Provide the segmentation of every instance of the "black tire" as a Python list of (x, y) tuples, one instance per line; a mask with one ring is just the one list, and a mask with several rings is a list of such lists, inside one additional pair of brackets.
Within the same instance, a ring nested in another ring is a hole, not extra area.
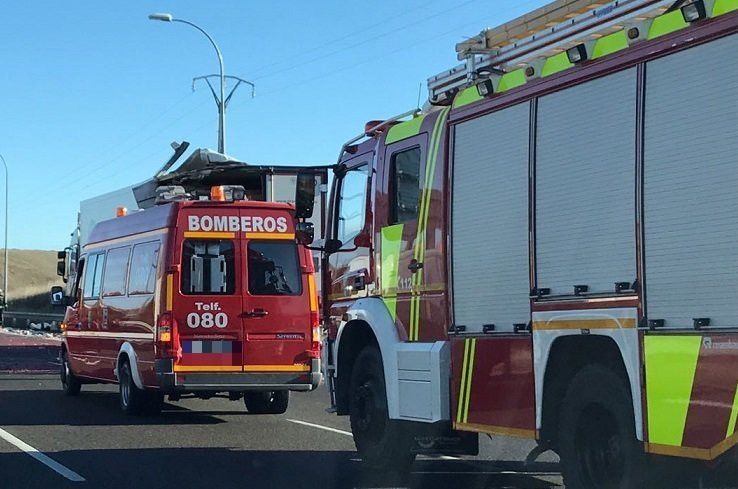
[(249, 414), (282, 414), (287, 411), (289, 403), (289, 396), (290, 392), (286, 390), (278, 391), (254, 392), (246, 392), (244, 395), (244, 402)]
[(140, 415), (146, 413), (150, 407), (147, 402), (148, 400), (145, 392), (137, 387), (133, 378), (129, 360), (125, 359), (121, 361), (118, 374), (119, 378), (119, 401), (121, 409), (124, 413), (131, 415)]
[(349, 390), (350, 423), (356, 448), (366, 466), (376, 470), (403, 473), (408, 472), (415, 458), (415, 454), (411, 453), (412, 436), (402, 423), (389, 418), (383, 366), (381, 355), (376, 347), (367, 346), (357, 356), (352, 372)]
[(648, 487), (646, 477), (643, 450), (635, 435), (635, 424), (630, 390), (625, 380), (610, 368), (600, 365), (586, 365), (571, 380), (561, 407), (561, 420), (559, 428), (559, 451), (565, 486), (569, 489), (624, 489)]
[(75, 396), (79, 394), (81, 389), (81, 383), (77, 377), (74, 374), (69, 363), (67, 352), (63, 349), (61, 353), (61, 361), (60, 378), (64, 394), (68, 396)]

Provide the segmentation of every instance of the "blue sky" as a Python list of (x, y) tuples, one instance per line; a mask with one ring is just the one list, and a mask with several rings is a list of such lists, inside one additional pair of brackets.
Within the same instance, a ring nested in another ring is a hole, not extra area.
[(10, 168), (10, 248), (61, 249), (68, 243), (80, 200), (147, 179), (171, 155), (170, 141), (187, 139), (195, 147), (216, 147), (217, 112), (208, 89), (202, 85), (193, 94), (190, 83), (193, 76), (218, 72), (216, 58), (204, 36), (188, 26), (148, 21), (150, 12), (168, 12), (201, 25), (217, 40), (224, 54), (227, 72), (256, 82), (256, 99), (245, 88), (235, 95), (228, 110), (227, 153), (249, 163), (305, 165), (333, 163), (342, 142), (360, 132), (367, 120), (385, 118), (415, 107), (419, 87), (430, 76), (457, 64), (453, 45), (460, 40), (541, 6), (545, 0), (475, 0), (339, 1), (183, 1), (162, 0), (129, 2), (57, 1), (4, 2), (0, 9), (0, 43), (2, 50), (0, 149)]

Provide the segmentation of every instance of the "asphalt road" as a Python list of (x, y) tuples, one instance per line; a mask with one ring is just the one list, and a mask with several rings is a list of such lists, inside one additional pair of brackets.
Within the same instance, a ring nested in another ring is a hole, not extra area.
[[(129, 417), (118, 411), (116, 386), (86, 385), (79, 397), (69, 398), (62, 395), (55, 375), (0, 373), (0, 488), (5, 489), (32, 488), (124, 488), (149, 489), (203, 487), (224, 488), (367, 488), (372, 487), (473, 488), (539, 488), (560, 487), (561, 482), (554, 456), (547, 454), (529, 468), (522, 462), (531, 447), (529, 443), (507, 438), (481, 439), (481, 456), (475, 459), (418, 459), (409, 480), (399, 481), (385, 474), (372, 474), (362, 468), (356, 454), (346, 418), (326, 413), (327, 393), (323, 388), (311, 393), (293, 393), (289, 410), (285, 415), (247, 415), (242, 403), (221, 399), (201, 400), (189, 399), (167, 404), (161, 416), (145, 418)], [(58, 468), (70, 478), (83, 478), (85, 482), (72, 482), (19, 448), (31, 446), (63, 467)]]

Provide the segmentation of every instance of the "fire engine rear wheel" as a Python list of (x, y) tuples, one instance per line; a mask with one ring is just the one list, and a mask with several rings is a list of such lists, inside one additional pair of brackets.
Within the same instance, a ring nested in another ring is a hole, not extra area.
[(280, 391), (256, 392), (246, 392), (244, 395), (244, 402), (249, 414), (282, 414), (286, 412), (289, 404), (289, 391), (282, 390)]
[(596, 487), (603, 489), (620, 489), (645, 487), (644, 455), (635, 435), (635, 425), (630, 391), (624, 379), (608, 368), (600, 365), (588, 365), (581, 369), (571, 381), (561, 407), (561, 418), (559, 438), (561, 465), (566, 487), (572, 489), (588, 489)]
[(75, 396), (79, 394), (81, 389), (81, 383), (73, 373), (69, 363), (67, 351), (62, 349), (61, 356), (61, 367), (60, 374), (63, 391), (67, 396)]
[(402, 423), (389, 419), (385, 381), (381, 355), (376, 347), (368, 346), (361, 351), (355, 361), (351, 377), (349, 396), (350, 422), (355, 445), (363, 461), (368, 467), (379, 470), (387, 470), (401, 473), (408, 472), (415, 457), (411, 452), (412, 437)]

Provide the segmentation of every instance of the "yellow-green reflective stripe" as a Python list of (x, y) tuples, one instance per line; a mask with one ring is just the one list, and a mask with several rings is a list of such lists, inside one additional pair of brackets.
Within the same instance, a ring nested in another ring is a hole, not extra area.
[(457, 417), (456, 419), (457, 423), (461, 423), (463, 418), (462, 416), (464, 411), (466, 383), (467, 366), (470, 343), (469, 339), (464, 339), (464, 354), (462, 364), (462, 370), (460, 382), (460, 388), (458, 400), (457, 411)]
[(696, 368), (702, 340), (700, 336), (673, 336), (647, 335), (644, 340), (648, 421), (649, 442), (664, 445), (681, 446)]
[(563, 52), (556, 55), (547, 58), (545, 62), (543, 67), (541, 76), (544, 77), (560, 72), (569, 68), (574, 65), (569, 61), (568, 56), (566, 52)]
[(401, 140), (418, 135), (423, 121), (426, 115), (420, 115), (408, 121), (397, 124), (391, 127), (387, 134), (384, 144), (388, 145)]
[(526, 82), (525, 72), (523, 68), (504, 74), (501, 78), (497, 90), (498, 93), (504, 92), (525, 84)]
[[(424, 259), (425, 247), (425, 237), (431, 194), (432, 185), (435, 171), (435, 164), (437, 159), (443, 125), (450, 108), (445, 108), (438, 116), (435, 122), (428, 149), (425, 169), (424, 182), (420, 198), (421, 199), (413, 257), (418, 261), (422, 263)], [(413, 297), (414, 309), (411, 302), (411, 309), (415, 314), (411, 315), (410, 340), (416, 340), (419, 338), (420, 304), (420, 297)], [(412, 277), (413, 288), (417, 288), (422, 284), (423, 270), (419, 269)]]
[(680, 9), (664, 14), (654, 19), (649, 31), (648, 38), (650, 40), (676, 31), (686, 27), (689, 25), (684, 19)]
[(417, 297), (413, 294), (410, 301), (410, 314), (409, 337), (409, 341), (415, 341), (415, 332), (417, 320)]
[(465, 396), (466, 396), (464, 408), (463, 419), (462, 423), (466, 423), (468, 419), (469, 408), (474, 366), (476, 343), (476, 338), (471, 339), (470, 355), (469, 362), (467, 378), (468, 378)]
[(382, 228), (381, 233), (381, 282), (383, 290), (383, 299), (393, 319), (396, 319), (396, 298), (398, 282), (399, 265), (399, 261), (402, 242), (403, 224), (397, 224)]
[(596, 59), (627, 48), (628, 44), (627, 33), (623, 30), (611, 34), (598, 39), (594, 47), (592, 58)]
[(738, 417), (738, 386), (736, 386), (736, 392), (732, 406), (731, 412), (728, 425), (726, 432), (725, 438), (728, 438), (734, 434), (735, 430), (736, 420)]
[(714, 17), (719, 16), (734, 10), (738, 10), (738, 0), (716, 0), (713, 9), (712, 16)]
[(482, 99), (477, 89), (476, 84), (463, 90), (456, 96), (453, 102), (453, 107), (455, 108), (470, 104), (477, 101)]

